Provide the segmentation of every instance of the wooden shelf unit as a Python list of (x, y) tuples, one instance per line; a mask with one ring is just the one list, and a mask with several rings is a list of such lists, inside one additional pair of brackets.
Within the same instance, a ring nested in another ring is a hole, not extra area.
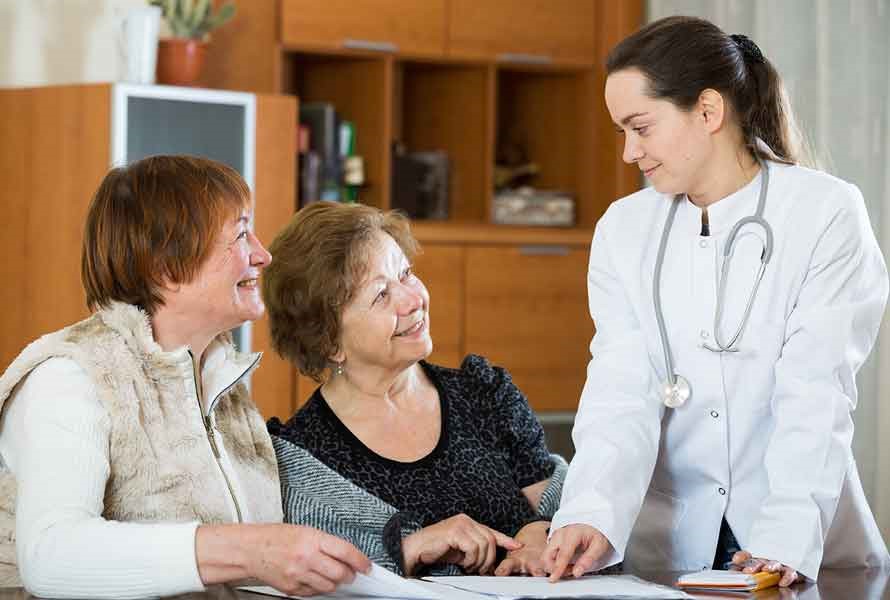
[(494, 164), (499, 143), (515, 138), (541, 170), (536, 186), (557, 188), (575, 195), (578, 227), (591, 227), (611, 201), (639, 188), (639, 173), (621, 162), (621, 144), (602, 100), (604, 58), (611, 46), (642, 23), (642, 0), (611, 3), (595, 0), (555, 0), (547, 3), (489, 0), (258, 0), (242, 4), (233, 22), (214, 34), (203, 84), (215, 88), (298, 95), (302, 102), (330, 101), (342, 118), (356, 122), (357, 152), (364, 157), (368, 187), (360, 192), (360, 201), (382, 208), (390, 207), (391, 144), (402, 140), (409, 150), (446, 150), (451, 164), (450, 221), (455, 225), (490, 222)]
[[(364, 157), (367, 186), (360, 191), (359, 202), (390, 209), (391, 144), (400, 140), (409, 151), (445, 150), (450, 161), (449, 218), (443, 221), (414, 221), (414, 232), (424, 247), (415, 268), (431, 292), (431, 327), (435, 349), (431, 360), (455, 367), (467, 352), (478, 353), (507, 368), (537, 411), (574, 411), (583, 384), (592, 326), (586, 309), (586, 259), (594, 224), (611, 202), (640, 188), (639, 172), (621, 162), (622, 140), (615, 132), (602, 98), (605, 57), (611, 47), (642, 24), (642, 0), (549, 0), (253, 0), (240, 4), (234, 21), (214, 34), (204, 86), (299, 96), (301, 102), (330, 101), (344, 120), (355, 121), (358, 153)], [(494, 167), (499, 146), (516, 142), (541, 169), (535, 186), (570, 192), (576, 199), (576, 228), (511, 227), (491, 224)], [(293, 404), (302, 404), (316, 384), (297, 375)]]

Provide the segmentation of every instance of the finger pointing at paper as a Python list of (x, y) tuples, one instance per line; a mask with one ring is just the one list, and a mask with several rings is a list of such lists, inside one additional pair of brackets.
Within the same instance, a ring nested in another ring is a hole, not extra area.
[(550, 574), (549, 581), (554, 582), (568, 575), (575, 577), (579, 577), (596, 568), (612, 548), (607, 538), (597, 529), (588, 525), (580, 524), (572, 524), (561, 528), (553, 533), (543, 555), (544, 568)]

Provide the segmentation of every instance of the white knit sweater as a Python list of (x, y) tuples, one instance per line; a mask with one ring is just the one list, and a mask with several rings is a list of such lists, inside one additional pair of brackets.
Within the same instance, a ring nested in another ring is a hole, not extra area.
[[(199, 523), (149, 524), (119, 522), (102, 519), (103, 497), (110, 470), (109, 461), (110, 419), (95, 393), (93, 385), (83, 370), (70, 359), (54, 358), (39, 365), (19, 386), (6, 405), (0, 425), (0, 454), (17, 479), (16, 529), (18, 561), (23, 582), (32, 594), (50, 597), (133, 598), (184, 593), (203, 590), (195, 555), (195, 534)], [(241, 507), (247, 506), (220, 438), (218, 439), (222, 460)]]

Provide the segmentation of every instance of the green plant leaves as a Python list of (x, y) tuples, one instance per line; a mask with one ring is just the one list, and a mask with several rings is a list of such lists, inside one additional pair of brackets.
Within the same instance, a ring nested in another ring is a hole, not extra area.
[(163, 15), (169, 26), (174, 37), (201, 39), (210, 31), (226, 23), (234, 16), (236, 9), (233, 1), (225, 2), (214, 14), (211, 0), (149, 0), (149, 4), (161, 7)]

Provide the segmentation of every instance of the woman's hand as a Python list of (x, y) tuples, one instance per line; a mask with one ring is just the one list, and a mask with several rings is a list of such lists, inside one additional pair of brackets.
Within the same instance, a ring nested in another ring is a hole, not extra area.
[[(601, 532), (592, 526), (581, 524), (572, 524), (561, 528), (553, 533), (543, 555), (544, 567), (550, 574), (549, 580), (553, 582), (558, 581), (565, 574), (570, 574), (566, 570), (570, 564), (574, 563), (570, 573), (573, 577), (580, 577), (594, 568), (611, 549), (611, 544)], [(579, 553), (578, 559), (574, 557)]]
[(781, 587), (787, 587), (796, 582), (804, 578), (793, 568), (776, 561), (767, 559), (753, 557), (748, 551), (739, 551), (734, 554), (732, 560), (732, 569), (736, 570), (740, 570), (745, 573), (755, 573), (760, 571), (773, 572), (781, 572), (781, 578), (778, 585)]
[(196, 552), (201, 579), (206, 584), (221, 583), (250, 578), (257, 579), (289, 595), (305, 596), (333, 592), (338, 585), (353, 581), (356, 572), (369, 572), (371, 565), (369, 559), (350, 543), (314, 528), (287, 524), (199, 525), (196, 536)]
[(411, 575), (418, 565), (440, 563), (458, 564), (467, 572), (487, 573), (493, 566), (498, 546), (515, 551), (523, 546), (512, 538), (479, 523), (464, 514), (459, 514), (422, 529), (406, 537), (402, 542), (402, 546), (406, 575)]
[(515, 536), (515, 540), (523, 544), (521, 548), (509, 551), (506, 557), (493, 572), (495, 576), (508, 576), (514, 574), (524, 574), (536, 576), (546, 576), (543, 559), (543, 554), (547, 544), (547, 531), (550, 524), (548, 521), (537, 521), (524, 526)]

